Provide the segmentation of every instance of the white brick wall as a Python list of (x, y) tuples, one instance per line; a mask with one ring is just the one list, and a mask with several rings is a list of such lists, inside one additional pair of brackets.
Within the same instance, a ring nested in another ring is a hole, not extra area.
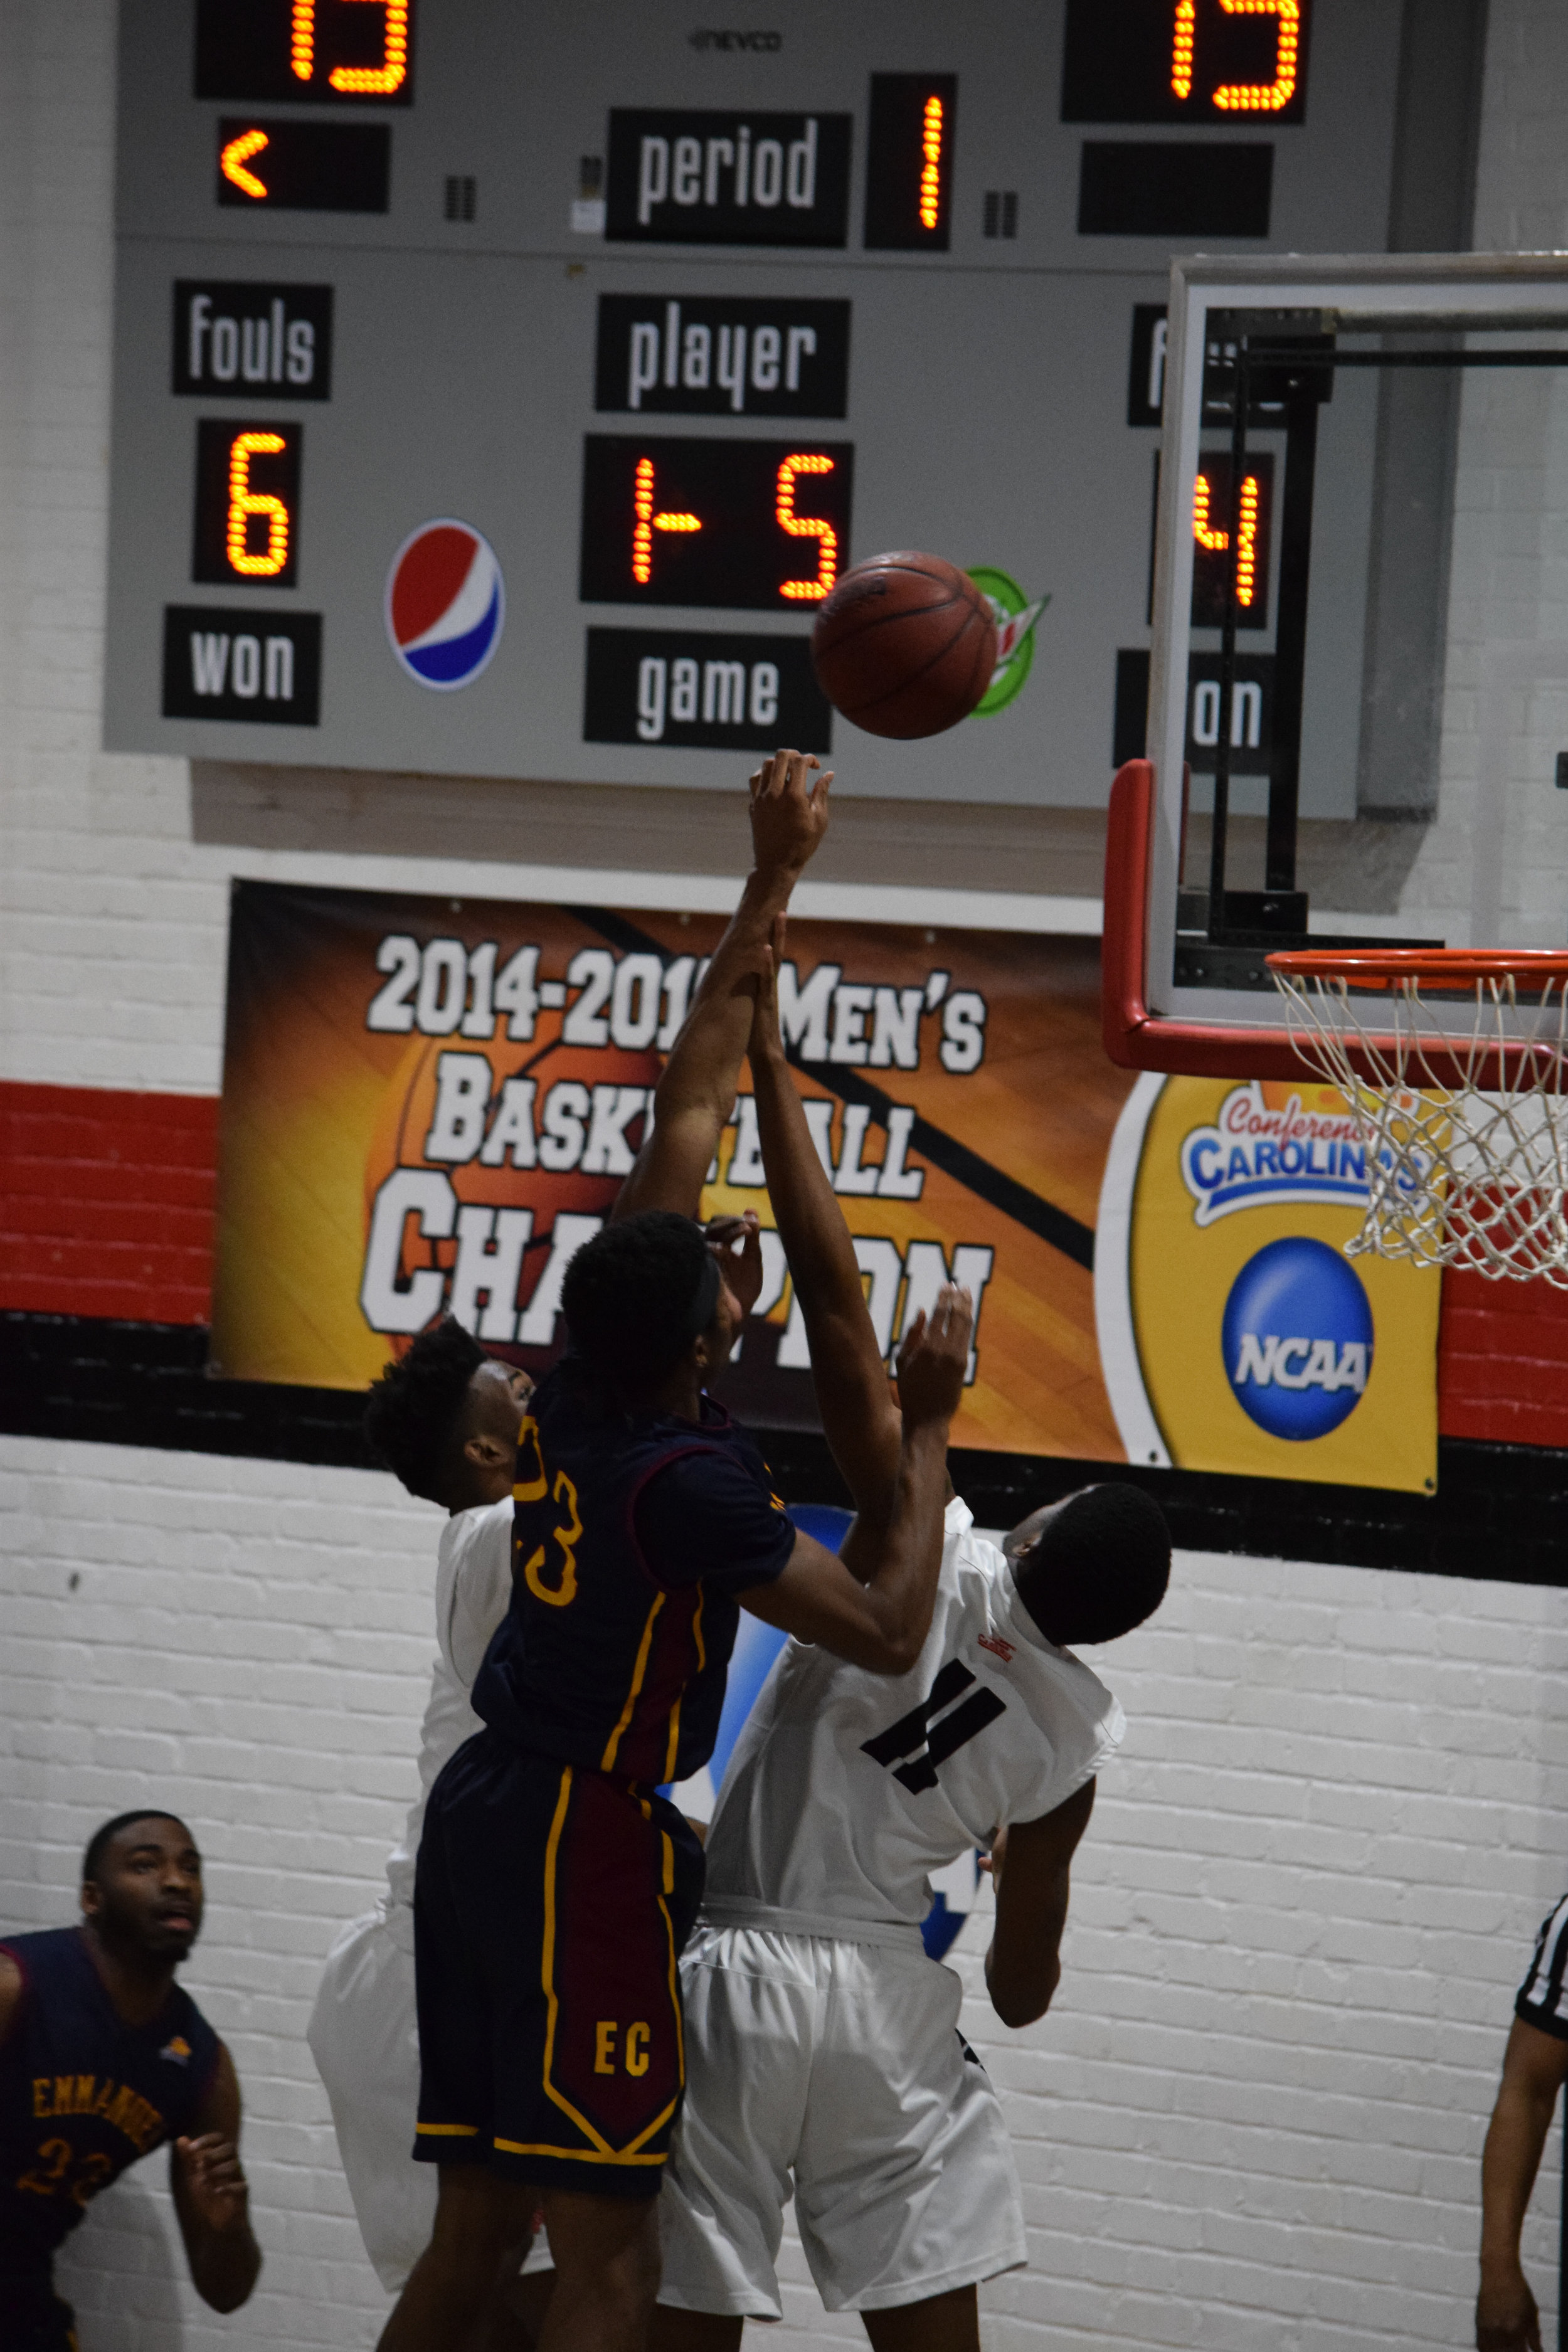
[[(1470, 374), (1462, 399), (1438, 811), (1401, 895), (1401, 910), (1459, 945), (1472, 940), (1472, 881), (1482, 834), (1497, 825), (1497, 811), (1478, 807), (1482, 648), (1503, 641), (1568, 638), (1568, 375)], [(1561, 251), (1568, 247), (1568, 163), (1561, 131), (1568, 77), (1568, 13), (1553, 0), (1491, 0), (1473, 242), (1479, 250)], [(1568, 744), (1568, 690), (1558, 687), (1510, 697), (1500, 929), (1481, 924), (1475, 940), (1560, 948), (1568, 939), (1568, 797), (1552, 788), (1554, 755)]]
[[(1081, 2344), (1330, 2352), (1464, 2344), (1474, 2281), (1479, 2153), (1515, 1986), (1537, 1921), (1562, 1890), (1568, 1757), (1568, 1633), (1558, 1592), (1184, 1554), (1161, 1620), (1098, 1660), (1125, 1702), (1131, 1728), (1082, 1850), (1058, 2009), (1040, 2029), (1001, 2032), (979, 1984), (983, 1921), (965, 1933), (966, 2031), (1004, 2089), (1027, 2191), (1031, 2269), (987, 2292), (993, 2352), (1038, 2352)], [(210, 1923), (186, 1979), (237, 2054), (265, 2275), (251, 2307), (215, 2321), (182, 2281), (155, 2159), (103, 2200), (62, 2271), (84, 2316), (82, 2352), (233, 2352), (371, 2344), (385, 2304), (362, 2255), (303, 2032), (319, 1963), (339, 1924), (369, 1906), (414, 1781), (412, 1753), (429, 1664), (436, 1514), (374, 1475), (0, 1439), (0, 1653), (7, 1767), (0, 1776), (0, 1925), (33, 1927), (69, 1917), (81, 1843), (100, 1818), (142, 1800), (177, 1804), (208, 1854)], [(864, 2339), (796, 2283), (777, 2347)], [(1527, 2241), (1542, 2305), (1554, 2303), (1555, 2146)]]

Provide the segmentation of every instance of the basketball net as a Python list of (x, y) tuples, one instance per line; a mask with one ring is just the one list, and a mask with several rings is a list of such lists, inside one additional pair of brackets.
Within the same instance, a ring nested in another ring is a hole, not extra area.
[(1491, 1279), (1540, 1280), (1568, 1289), (1568, 957), (1541, 951), (1295, 952), (1268, 957), (1293, 1045), (1304, 1061), (1342, 1093), (1361, 1131), (1368, 1191), (1365, 1222), (1345, 1252), (1467, 1269)]

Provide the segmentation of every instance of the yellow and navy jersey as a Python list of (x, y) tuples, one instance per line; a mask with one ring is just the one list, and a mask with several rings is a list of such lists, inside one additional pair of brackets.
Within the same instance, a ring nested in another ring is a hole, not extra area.
[(164, 2142), (191, 2132), (215, 2077), (219, 2041), (187, 1994), (175, 1986), (160, 2015), (146, 2025), (128, 2025), (116, 2012), (89, 1951), (84, 1929), (69, 1927), (5, 1937), (0, 1947), (22, 1972), (22, 1993), (0, 2053), (0, 2303), (8, 2286), (47, 2276), (55, 2249), (81, 2221), (87, 2203), (130, 2165)]
[(753, 1440), (706, 1397), (700, 1419), (605, 1414), (581, 1389), (568, 1363), (549, 1375), (533, 1395), (520, 1445), (515, 1506), (512, 1600), (472, 1689), (473, 1708), (491, 1729), (520, 1749), (650, 1786), (684, 1780), (708, 1760), (714, 1746), (739, 1613), (736, 1594), (773, 1580), (789, 1559), (795, 1535)]

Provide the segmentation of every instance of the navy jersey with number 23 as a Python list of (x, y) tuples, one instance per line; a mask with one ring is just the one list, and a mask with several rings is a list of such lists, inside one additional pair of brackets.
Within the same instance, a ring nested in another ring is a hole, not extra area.
[(472, 1706), (490, 1729), (521, 1750), (650, 1786), (682, 1780), (698, 1770), (712, 1754), (738, 1619), (737, 1593), (773, 1580), (789, 1559), (795, 1536), (752, 1439), (705, 1396), (700, 1423), (676, 1415), (608, 1415), (584, 1396), (569, 1362), (549, 1374), (535, 1392), (519, 1446), (511, 1602), (473, 1686)]

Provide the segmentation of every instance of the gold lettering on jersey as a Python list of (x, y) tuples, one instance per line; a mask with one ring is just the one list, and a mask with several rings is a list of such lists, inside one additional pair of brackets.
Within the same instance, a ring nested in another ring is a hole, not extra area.
[(647, 2023), (639, 2021), (627, 2026), (625, 2039), (625, 2067), (629, 2075), (639, 2076), (647, 2073), (649, 2065), (648, 2045), (651, 2031)]
[(576, 1487), (563, 1469), (557, 1473), (554, 1484), (554, 1499), (558, 1506), (564, 1503), (567, 1517), (553, 1531), (553, 1540), (560, 1545), (562, 1563), (557, 1582), (552, 1585), (546, 1583), (540, 1572), (545, 1564), (546, 1549), (543, 1544), (538, 1546), (525, 1565), (524, 1576), (529, 1589), (540, 1601), (555, 1607), (566, 1607), (575, 1599), (577, 1589), (575, 1548), (583, 1533)]
[(63, 2075), (33, 2079), (33, 2113), (38, 2118), (76, 2115), (99, 2116), (121, 2131), (142, 2154), (158, 2144), (164, 2134), (164, 2119), (159, 2111), (134, 2091), (108, 2078), (101, 2082), (93, 2074)]
[(537, 1423), (532, 1415), (523, 1418), (520, 1433), (516, 1465), (517, 1476), (513, 1490), (514, 1502), (526, 1503), (543, 1500), (547, 1490), (547, 1475), (542, 1461)]
[(600, 2074), (612, 2074), (616, 2072), (615, 2043), (617, 2029), (615, 2021), (599, 2021), (596, 2025), (595, 2041), (595, 2072)]
[(70, 2141), (52, 2138), (42, 2143), (37, 2150), (38, 2164), (19, 2177), (16, 2185), (18, 2189), (43, 2196), (52, 2196), (59, 2186), (69, 2165), (72, 2150)]

